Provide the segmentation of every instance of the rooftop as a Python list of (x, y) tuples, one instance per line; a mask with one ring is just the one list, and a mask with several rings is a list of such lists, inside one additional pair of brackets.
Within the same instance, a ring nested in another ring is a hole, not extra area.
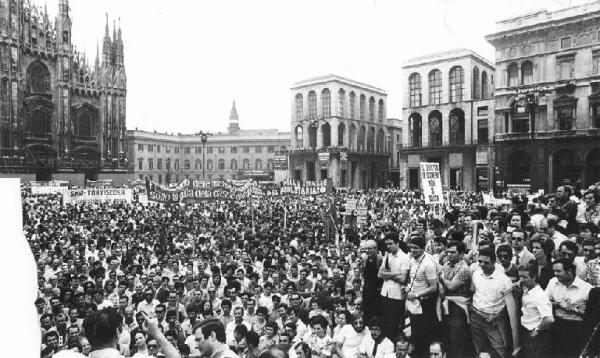
[[(209, 137), (209, 141), (214, 142), (239, 141), (252, 140), (282, 140), (289, 139), (290, 135), (290, 132), (280, 132), (276, 129), (256, 129), (252, 130), (241, 130), (238, 134), (220, 133), (214, 133)], [(195, 134), (191, 133), (186, 134), (178, 133), (177, 134), (161, 132), (153, 132), (135, 129), (137, 130), (127, 130), (129, 136), (154, 140), (158, 140), (178, 142), (180, 141), (191, 142), (200, 141), (200, 137)]]
[(475, 57), (489, 66), (493, 68), (494, 67), (493, 63), (482, 56), (471, 50), (462, 48), (460, 49), (456, 49), (426, 54), (421, 56), (412, 58), (403, 63), (403, 68), (419, 66), (424, 64), (446, 60), (456, 59), (466, 57)]
[(496, 22), (496, 33), (491, 35), (485, 36), (487, 37), (501, 34), (509, 31), (531, 27), (542, 24), (550, 23), (554, 24), (561, 21), (584, 15), (589, 15), (596, 12), (600, 12), (600, 1), (595, 1), (560, 9), (554, 11), (550, 11), (546, 9), (541, 9), (524, 13), (514, 17), (500, 20)]
[(311, 85), (320, 84), (330, 82), (337, 82), (345, 84), (352, 86), (359, 87), (370, 91), (377, 92), (383, 95), (387, 95), (386, 94), (385, 90), (360, 82), (350, 79), (334, 74), (325, 75), (314, 77), (297, 82), (292, 85), (291, 89), (295, 89)]

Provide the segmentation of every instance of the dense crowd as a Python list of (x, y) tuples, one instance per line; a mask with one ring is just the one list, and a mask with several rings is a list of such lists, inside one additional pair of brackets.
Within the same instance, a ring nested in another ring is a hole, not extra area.
[[(39, 298), (35, 301), (42, 333), (41, 357), (50, 357), (72, 351), (88, 357), (181, 357), (248, 358), (273, 356), (296, 358), (489, 357), (577, 357), (584, 351), (591, 356), (598, 354), (600, 334), (593, 338), (600, 313), (600, 242), (598, 235), (600, 193), (593, 187), (581, 196), (565, 185), (552, 194), (538, 196), (514, 195), (503, 205), (484, 204), (480, 193), (447, 192), (445, 206), (425, 205), (418, 191), (383, 189), (366, 192), (337, 192), (315, 197), (299, 196), (237, 202), (213, 201), (185, 205), (97, 204), (62, 205), (60, 195), (33, 196), (23, 189), (23, 228), (38, 266)], [(343, 209), (348, 198), (368, 207), (367, 224), (354, 226), (355, 218)]]

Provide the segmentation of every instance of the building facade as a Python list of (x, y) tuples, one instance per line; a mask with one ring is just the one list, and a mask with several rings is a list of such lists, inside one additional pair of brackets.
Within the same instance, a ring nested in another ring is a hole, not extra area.
[(497, 181), (499, 187), (512, 184), (527, 186), (534, 190), (541, 189), (551, 191), (564, 184), (570, 184), (577, 188), (583, 188), (600, 180), (600, 4), (596, 2), (554, 11), (539, 11), (497, 22), (497, 31), (485, 38), (496, 48), (496, 62), (495, 119), (494, 134), (496, 146), (496, 163), (499, 174)]
[(391, 153), (393, 146), (392, 128), (386, 116), (387, 94), (382, 90), (372, 86), (335, 75), (326, 75), (295, 83), (291, 89), (291, 148), (289, 154), (289, 174), (292, 179), (309, 181), (331, 179), (334, 187), (366, 188), (381, 187), (386, 185), (389, 178)]
[(402, 185), (408, 188), (419, 188), (419, 162), (439, 162), (443, 186), (451, 189), (478, 190), (489, 190), (490, 178), (493, 172), (493, 153), (491, 145), (491, 131), (487, 130), (493, 124), (493, 96), (494, 68), (492, 64), (481, 56), (469, 50), (460, 49), (451, 51), (427, 55), (409, 60), (402, 66), (404, 87), (403, 96), (403, 132), (402, 149), (399, 157), (400, 165), (404, 173)]
[(27, 176), (31, 179), (46, 180), (51, 178), (72, 179), (75, 184), (80, 184), (84, 178), (92, 179), (127, 175), (126, 108), (126, 78), (124, 62), (124, 50), (121, 29), (113, 28), (111, 38), (107, 19), (101, 54), (97, 53), (95, 63), (89, 63), (84, 54), (77, 52), (71, 42), (72, 36), (68, 0), (59, 0), (59, 12), (54, 21), (49, 20), (46, 10), (21, 0), (0, 0), (0, 152), (0, 170), (3, 176)]
[(143, 180), (147, 178), (160, 184), (179, 183), (182, 179), (199, 180), (207, 180), (230, 179), (238, 180), (252, 178), (259, 180), (274, 180), (275, 154), (286, 152), (290, 144), (290, 134), (272, 129), (241, 130), (239, 126), (239, 117), (234, 103), (232, 109), (227, 133), (217, 133), (205, 137), (206, 141), (202, 142), (202, 136), (197, 134), (171, 134), (133, 130), (128, 130), (128, 140), (130, 144), (129, 155), (134, 165), (133, 178)]
[(391, 137), (393, 138), (393, 143), (391, 148), (390, 159), (390, 176), (389, 180), (392, 185), (396, 187), (400, 187), (403, 186), (405, 169), (402, 166), (403, 162), (401, 161), (402, 139), (402, 120), (395, 118), (389, 118), (388, 121), (391, 127), (390, 130)]

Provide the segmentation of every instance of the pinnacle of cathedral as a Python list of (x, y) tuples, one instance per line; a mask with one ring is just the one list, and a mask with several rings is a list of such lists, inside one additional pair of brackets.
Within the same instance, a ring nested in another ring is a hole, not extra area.
[(239, 118), (235, 104), (234, 100), (233, 103), (229, 119), (230, 121), (228, 128), (229, 135), (230, 134), (238, 134), (240, 130), (239, 123)]
[(239, 121), (239, 117), (237, 111), (235, 103), (235, 101), (233, 101), (233, 103), (230, 115), (229, 117), (230, 121), (234, 121), (237, 122)]

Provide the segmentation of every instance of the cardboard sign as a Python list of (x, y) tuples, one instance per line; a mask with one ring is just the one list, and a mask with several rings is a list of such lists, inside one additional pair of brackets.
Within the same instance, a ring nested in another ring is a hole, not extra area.
[(421, 162), (420, 166), (421, 184), (426, 204), (443, 204), (443, 192), (439, 167), (438, 163)]

